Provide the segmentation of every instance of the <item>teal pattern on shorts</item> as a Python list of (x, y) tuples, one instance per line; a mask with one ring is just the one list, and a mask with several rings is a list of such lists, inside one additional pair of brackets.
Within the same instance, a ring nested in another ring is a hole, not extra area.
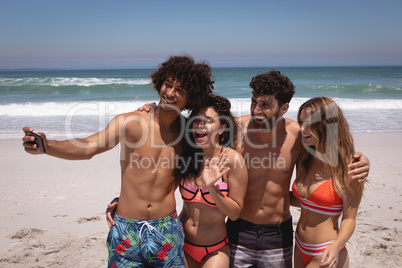
[(125, 219), (115, 215), (115, 225), (109, 232), (107, 240), (107, 245), (109, 253), (108, 264), (108, 268), (149, 267), (185, 267), (184, 262), (184, 255), (183, 251), (184, 239), (184, 235), (182, 225), (178, 217), (176, 212), (171, 215), (164, 218), (144, 221), (140, 220)]

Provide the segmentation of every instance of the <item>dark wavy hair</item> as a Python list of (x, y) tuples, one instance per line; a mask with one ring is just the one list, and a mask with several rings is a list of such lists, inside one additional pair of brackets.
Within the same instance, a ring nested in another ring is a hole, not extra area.
[(196, 63), (192, 57), (188, 55), (182, 56), (172, 56), (166, 61), (159, 65), (159, 69), (151, 74), (152, 83), (155, 89), (160, 93), (161, 88), (165, 80), (169, 78), (179, 81), (183, 88), (187, 90), (188, 96), (188, 102), (185, 108), (191, 111), (192, 110), (205, 102), (208, 96), (214, 88), (213, 84), (211, 67), (204, 62)]
[(238, 127), (236, 121), (233, 116), (231, 112), (231, 105), (230, 101), (226, 98), (222, 96), (210, 94), (207, 98), (204, 106), (198, 107), (192, 111), (190, 115), (190, 119), (197, 115), (202, 108), (206, 108), (211, 107), (215, 109), (218, 114), (221, 125), (226, 124), (226, 128), (223, 133), (219, 137), (219, 144), (222, 146), (227, 146), (232, 147), (238, 131)]
[(253, 96), (257, 97), (263, 95), (274, 95), (280, 106), (291, 101), (292, 98), (295, 93), (295, 87), (288, 77), (275, 70), (270, 71), (253, 77), (250, 83), (250, 87), (253, 89), (252, 92)]
[[(223, 133), (219, 137), (219, 144), (223, 147), (233, 147), (238, 131), (238, 125), (234, 117), (231, 112), (231, 104), (229, 100), (223, 96), (215, 95), (210, 94), (207, 98), (205, 105), (197, 108), (193, 110), (189, 117), (189, 122), (188, 127), (192, 128), (191, 127), (192, 118), (198, 114), (200, 110), (204, 108), (213, 107), (218, 114), (219, 118), (221, 124), (226, 124), (226, 128)], [(196, 146), (192, 134), (186, 139), (186, 148), (183, 153), (182, 160), (187, 162), (185, 169), (181, 169), (181, 177), (187, 180), (191, 180), (198, 176), (200, 171), (203, 153), (200, 147)]]

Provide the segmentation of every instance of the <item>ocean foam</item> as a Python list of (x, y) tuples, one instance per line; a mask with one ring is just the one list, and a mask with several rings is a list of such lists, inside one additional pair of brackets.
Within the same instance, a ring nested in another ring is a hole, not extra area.
[[(144, 104), (150, 102), (159, 102), (155, 100), (127, 101), (102, 101), (80, 102), (53, 102), (31, 103), (33, 102), (6, 104), (0, 105), (0, 116), (64, 116), (72, 113), (82, 115), (116, 114), (128, 112), (135, 110)], [(402, 100), (394, 99), (386, 99), (382, 100), (376, 99), (344, 99), (334, 98), (335, 102), (344, 110), (366, 110), (371, 113), (375, 110), (381, 111), (382, 110), (402, 110)], [(245, 115), (250, 113), (250, 109), (251, 99), (230, 99), (232, 106), (232, 111), (236, 116)], [(289, 112), (297, 112), (301, 104), (308, 100), (308, 98), (293, 98), (290, 104)]]
[[(30, 126), (38, 131), (42, 131), (51, 135), (62, 136), (68, 133), (72, 133), (77, 137), (87, 136), (87, 134), (97, 132), (105, 128), (108, 123), (115, 115), (132, 111), (146, 103), (155, 102), (159, 100), (152, 100), (130, 101), (106, 101), (102, 102), (98, 101), (86, 102), (55, 102), (10, 104), (0, 105), (0, 138), (13, 137), (17, 137), (21, 136), (21, 128), (25, 126)], [(375, 132), (402, 131), (402, 100), (367, 100), (345, 99), (334, 99), (342, 108), (352, 131), (362, 132)], [(235, 116), (240, 116), (249, 114), (251, 101), (248, 97), (243, 99), (230, 99), (232, 106), (232, 111)], [(294, 98), (291, 103), (289, 111), (284, 116), (296, 121), (297, 112), (301, 104), (305, 102), (309, 98)], [(188, 112), (183, 112), (184, 117), (188, 115)]]

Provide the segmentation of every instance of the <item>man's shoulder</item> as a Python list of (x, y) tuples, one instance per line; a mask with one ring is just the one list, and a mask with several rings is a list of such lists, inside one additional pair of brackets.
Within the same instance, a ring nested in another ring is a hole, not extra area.
[(248, 115), (241, 116), (236, 118), (236, 120), (240, 127), (242, 128), (246, 127), (251, 118), (251, 115), (250, 114)]
[(251, 114), (247, 114), (249, 115), (245, 115), (237, 117), (237, 120), (240, 121), (246, 121), (250, 119), (251, 118)]
[(300, 126), (296, 121), (286, 118), (286, 130), (289, 135), (288, 134), (289, 139), (288, 139), (294, 150), (291, 151), (295, 153), (295, 155), (299, 155), (302, 144), (300, 138), (301, 138), (300, 131)]
[(123, 113), (116, 116), (116, 118), (128, 119), (133, 118), (133, 119), (135, 118), (150, 119), (151, 117), (151, 113), (142, 111), (130, 111), (132, 112)]
[(230, 160), (237, 158), (243, 158), (241, 154), (239, 152), (232, 148), (228, 147), (226, 147), (223, 152), (227, 154)]
[(129, 112), (116, 115), (113, 119), (113, 123), (117, 126), (119, 126), (119, 128), (130, 129), (135, 128), (142, 129), (142, 126), (149, 125), (151, 120), (151, 118), (149, 114), (145, 112), (135, 111), (131, 111), (133, 112)]
[(298, 135), (300, 129), (300, 125), (295, 121), (288, 118), (285, 118), (285, 123), (286, 121), (285, 127), (286, 125), (286, 131), (294, 134)]

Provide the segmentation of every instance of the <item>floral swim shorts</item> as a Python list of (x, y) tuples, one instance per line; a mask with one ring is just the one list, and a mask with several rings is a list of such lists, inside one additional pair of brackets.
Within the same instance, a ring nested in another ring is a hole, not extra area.
[(125, 219), (115, 215), (115, 225), (109, 232), (107, 240), (107, 245), (109, 253), (108, 264), (108, 268), (137, 267), (185, 267), (184, 262), (184, 255), (183, 251), (184, 239), (184, 235), (182, 225), (176, 213), (164, 218), (152, 220), (139, 220)]

